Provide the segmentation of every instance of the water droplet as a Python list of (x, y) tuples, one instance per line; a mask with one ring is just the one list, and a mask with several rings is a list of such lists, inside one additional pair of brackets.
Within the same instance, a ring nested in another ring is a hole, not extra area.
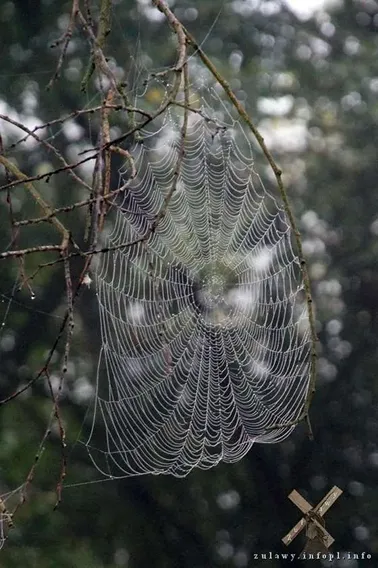
[(31, 294), (31, 300), (34, 300), (36, 296), (35, 295), (33, 291)]

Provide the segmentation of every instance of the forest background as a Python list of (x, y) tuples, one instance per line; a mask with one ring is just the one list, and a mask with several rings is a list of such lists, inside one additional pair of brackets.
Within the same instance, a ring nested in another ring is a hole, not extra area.
[[(148, 567), (160, 568), (224, 566), (235, 567), (266, 565), (266, 561), (253, 559), (256, 552), (287, 552), (280, 539), (299, 518), (299, 513), (286, 497), (294, 487), (315, 504), (335, 484), (345, 492), (327, 515), (327, 527), (335, 539), (334, 550), (378, 554), (378, 495), (376, 489), (378, 462), (378, 419), (377, 415), (378, 237), (378, 3), (372, 0), (338, 0), (307, 14), (291, 11), (289, 4), (272, 0), (177, 1), (169, 4), (228, 81), (255, 121), (284, 173), (284, 178), (300, 229), (311, 278), (316, 311), (319, 352), (317, 390), (310, 412), (315, 439), (310, 442), (305, 425), (299, 425), (289, 439), (278, 445), (256, 445), (240, 463), (192, 472), (186, 479), (146, 476), (115, 481), (90, 483), (100, 478), (77, 440), (85, 438), (86, 414), (94, 383), (101, 336), (93, 286), (83, 290), (75, 308), (75, 325), (68, 369), (60, 405), (68, 443), (67, 478), (59, 507), (55, 511), (56, 487), (61, 471), (61, 442), (58, 430), (48, 438), (26, 493), (26, 502), (19, 508), (1, 555), (1, 566), (48, 567)], [(85, 107), (98, 100), (79, 88), (90, 56), (86, 41), (75, 33), (58, 80), (46, 91), (57, 65), (59, 47), (49, 47), (66, 29), (71, 8), (70, 1), (1, 1), (0, 5), (1, 37), (0, 114), (11, 116), (32, 128)], [(15, 290), (17, 260), (1, 260), (0, 399), (4, 399), (35, 375), (60, 325), (66, 300), (65, 284), (61, 265), (44, 270), (33, 289)], [(51, 399), (46, 381), (40, 380), (21, 396), (1, 406), (0, 489), (6, 504), (17, 498), (32, 466), (51, 411)], [(169, 67), (174, 57), (173, 37), (165, 20), (147, 0), (113, 1), (112, 31), (107, 40), (107, 54), (124, 67), (125, 77), (131, 83), (147, 59), (151, 67)], [(61, 127), (57, 147), (70, 163), (89, 142), (96, 143), (96, 124), (83, 114)], [(55, 175), (48, 183), (38, 182), (44, 196), (58, 208), (71, 203), (76, 190), (67, 185), (67, 177)], [(30, 175), (41, 175), (49, 165), (36, 147), (19, 145), (14, 152), (20, 169)], [(21, 186), (11, 189), (14, 214), (20, 218), (35, 217), (36, 208)], [(7, 250), (10, 237), (8, 192), (0, 191), (0, 250)], [(49, 240), (52, 228), (39, 224), (26, 228), (20, 240), (30, 246)], [(260, 155), (256, 156), (256, 167), (268, 186), (274, 184)], [(74, 211), (72, 224), (81, 232), (86, 219)], [(304, 544), (298, 539), (289, 550), (299, 552)], [(364, 566), (362, 560), (333, 565)], [(58, 347), (57, 366), (64, 352), (64, 343)], [(41, 257), (25, 267), (32, 272)], [(279, 559), (270, 561), (271, 567), (285, 564)], [(83, 480), (84, 485), (68, 486)]]

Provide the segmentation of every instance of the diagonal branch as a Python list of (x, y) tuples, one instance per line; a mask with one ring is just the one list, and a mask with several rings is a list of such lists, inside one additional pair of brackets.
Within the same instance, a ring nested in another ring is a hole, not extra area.
[(26, 175), (20, 171), (18, 167), (4, 156), (0, 154), (0, 163), (17, 178), (23, 182), (26, 189), (31, 195), (44, 212), (44, 214), (51, 217), (51, 222), (62, 235), (62, 241), (61, 248), (67, 248), (70, 235), (69, 232), (61, 222), (54, 215), (54, 211), (49, 204), (45, 202), (39, 193)]
[(311, 342), (310, 382), (302, 412), (298, 419), (290, 423), (276, 424), (268, 429), (277, 429), (297, 424), (306, 419), (309, 429), (309, 435), (311, 439), (312, 432), (308, 417), (310, 404), (315, 391), (316, 373), (316, 361), (317, 357), (316, 346), (317, 339), (309, 275), (306, 262), (304, 258), (301, 238), (282, 179), (282, 171), (277, 165), (266, 145), (262, 136), (244, 108), (238, 100), (229, 84), (206, 55), (195, 39), (172, 12), (165, 0), (152, 0), (153, 4), (165, 15), (169, 23), (179, 38), (179, 42), (182, 43), (182, 34), (185, 39), (194, 49), (205, 66), (211, 73), (217, 82), (222, 88), (240, 116), (246, 123), (256, 139), (275, 176), (278, 188), (283, 204), (285, 212), (289, 220), (296, 244), (305, 291), (310, 328)]

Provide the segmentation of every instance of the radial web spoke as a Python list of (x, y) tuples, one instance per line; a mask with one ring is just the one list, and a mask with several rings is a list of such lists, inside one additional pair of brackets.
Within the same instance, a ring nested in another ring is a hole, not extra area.
[(291, 434), (294, 422), (302, 413), (309, 383), (311, 341), (307, 309), (299, 261), (293, 249), (291, 228), (279, 198), (267, 189), (254, 168), (251, 143), (238, 120), (233, 117), (214, 89), (209, 86), (203, 94), (198, 87), (195, 106), (188, 110), (187, 130), (183, 135), (183, 108), (173, 105), (142, 130), (130, 150), (136, 174), (132, 177), (129, 161), (119, 170), (120, 186), (128, 182), (126, 189), (113, 205), (114, 214), (110, 231), (104, 237), (108, 252), (100, 256), (95, 271), (102, 337), (92, 429), (86, 444), (90, 457), (104, 475), (118, 477), (148, 473), (185, 476), (195, 467), (207, 469), (222, 461), (234, 462), (242, 458), (255, 442), (276, 443)]

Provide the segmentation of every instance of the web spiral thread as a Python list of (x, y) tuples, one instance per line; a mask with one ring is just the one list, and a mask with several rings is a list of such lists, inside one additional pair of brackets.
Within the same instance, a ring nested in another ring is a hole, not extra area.
[[(193, 111), (189, 111), (183, 158), (177, 182), (174, 171), (179, 158), (183, 109), (172, 106), (146, 129), (132, 148), (136, 174), (122, 200), (117, 202), (115, 220), (104, 245), (115, 248), (149, 234), (145, 241), (101, 255), (96, 276), (102, 338), (94, 418), (106, 431), (106, 443), (102, 449), (95, 446), (95, 426), (87, 443), (89, 454), (100, 471), (109, 476), (169, 473), (183, 477), (195, 467), (210, 468), (221, 461), (234, 462), (242, 458), (255, 442), (279, 442), (291, 433), (293, 426), (270, 428), (296, 420), (302, 411), (309, 382), (310, 331), (298, 258), (293, 251), (291, 229), (279, 200), (265, 188), (254, 168), (251, 145), (239, 122), (223, 110), (214, 112), (214, 101), (199, 97)], [(126, 163), (120, 174), (120, 184), (130, 178), (130, 165)], [(163, 209), (165, 214), (150, 234), (151, 225)], [(165, 210), (165, 200), (174, 183), (175, 190)]]

